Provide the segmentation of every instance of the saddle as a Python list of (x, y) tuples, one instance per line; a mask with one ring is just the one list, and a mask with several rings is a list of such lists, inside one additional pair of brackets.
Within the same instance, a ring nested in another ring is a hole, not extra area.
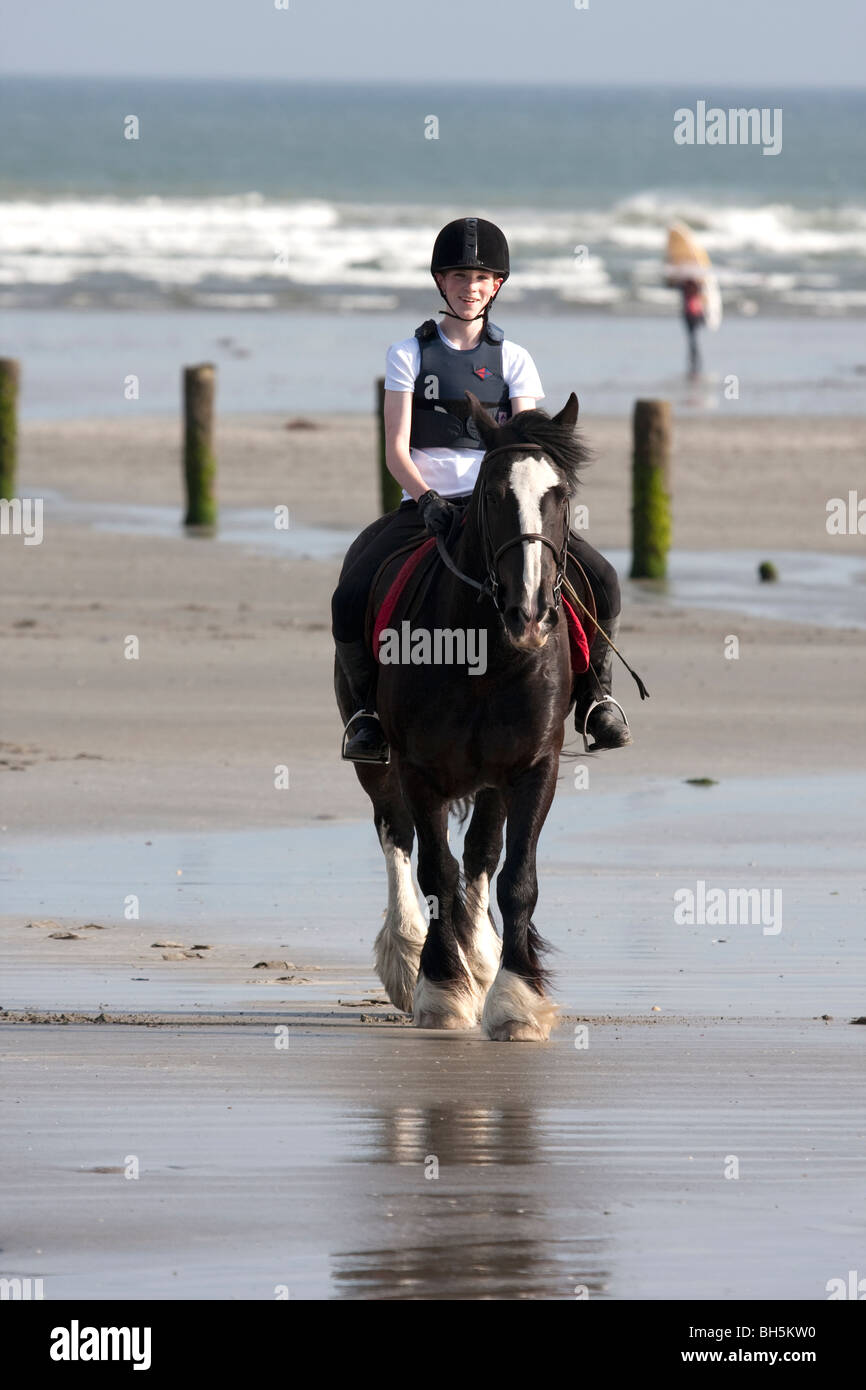
[(366, 613), (365, 638), (375, 660), (379, 659), (379, 635), (383, 629), (413, 617), (427, 592), (441, 563), (437, 552), (435, 538), (422, 536), (397, 550), (381, 564), (371, 584)]
[[(380, 634), (385, 628), (398, 626), (403, 621), (411, 621), (423, 602), (442, 564), (436, 546), (435, 538), (422, 536), (396, 551), (381, 564), (371, 584), (366, 613), (365, 640), (375, 660), (379, 660)], [(589, 668), (591, 649), (597, 637), (597, 611), (593, 591), (584, 570), (570, 550), (568, 556), (569, 577), (584, 608), (582, 620), (565, 596), (562, 601), (567, 623), (572, 669), (575, 675), (585, 674)]]

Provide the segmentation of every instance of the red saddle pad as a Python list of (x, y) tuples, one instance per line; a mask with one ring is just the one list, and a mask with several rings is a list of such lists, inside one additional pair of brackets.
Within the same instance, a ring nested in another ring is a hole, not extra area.
[[(372, 637), (374, 658), (379, 661), (380, 637), (383, 630), (389, 626), (400, 598), (411, 576), (435, 544), (435, 538), (430, 538), (408, 557), (398, 572), (388, 591), (376, 617)], [(572, 670), (576, 674), (584, 674), (589, 668), (589, 644), (583, 627), (574, 609), (568, 601), (562, 598), (567, 623)]]
[(584, 674), (589, 668), (589, 644), (583, 627), (574, 609), (564, 597), (562, 601), (567, 623), (572, 669), (575, 674)]
[(416, 549), (402, 565), (388, 591), (376, 617), (372, 636), (373, 654), (377, 662), (379, 661), (380, 641), (380, 633), (390, 625), (391, 620), (400, 598), (411, 576), (422, 561), (436, 544), (435, 537), (431, 537)]

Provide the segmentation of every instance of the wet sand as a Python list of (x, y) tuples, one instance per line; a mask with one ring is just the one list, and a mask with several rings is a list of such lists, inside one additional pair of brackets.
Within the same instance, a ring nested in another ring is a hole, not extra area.
[[(564, 1036), (543, 1048), (480, 1045), (476, 1040), (392, 1026), (327, 1028), (315, 1016), (295, 1020), (286, 1050), (276, 1050), (272, 1026), (2, 1028), (9, 1115), (0, 1142), (7, 1173), (3, 1270), (43, 1276), (46, 1298), (182, 1298), (271, 1299), (282, 1284), (293, 1298), (443, 1298), (572, 1299), (582, 1288), (590, 1298), (822, 1299), (827, 1281), (856, 1267), (862, 1251), (863, 1149), (852, 1133), (852, 1112), (862, 1113), (862, 1030), (839, 1023), (593, 1022), (585, 1052)], [(137, 1181), (117, 1173), (131, 1155), (140, 1161)], [(739, 1179), (723, 1176), (732, 1156), (739, 1159)]]
[[(648, 1017), (655, 1006), (668, 1016), (853, 1017), (866, 1009), (866, 885), (863, 880), (866, 792), (861, 776), (734, 779), (706, 788), (660, 779), (625, 790), (578, 790), (566, 766), (540, 845), (538, 925), (551, 944), (557, 996), (565, 1013)], [(82, 1010), (97, 1013), (189, 1011), (189, 1015), (313, 1007), (339, 1016), (355, 1002), (385, 998), (370, 966), (385, 899), (381, 855), (372, 824), (348, 821), (283, 831), (154, 833), (146, 839), (130, 836), (18, 838), (3, 845), (2, 884), (5, 906), (3, 1006), (8, 1010)], [(710, 887), (764, 889), (771, 912), (727, 925), (676, 922), (674, 894), (703, 880)], [(126, 920), (118, 907), (133, 892), (139, 900), (140, 920)]]
[[(2, 1274), (45, 1277), (47, 1297), (271, 1297), (281, 1283), (296, 1297), (573, 1297), (576, 1284), (603, 1298), (823, 1298), (826, 1281), (856, 1267), (862, 1251), (863, 1114), (864, 978), (863, 788), (866, 669), (860, 538), (826, 535), (825, 499), (856, 487), (862, 472), (862, 421), (687, 421), (678, 426), (675, 555), (670, 588), (628, 585), (622, 643), (653, 693), (641, 706), (626, 675), (614, 687), (633, 719), (634, 748), (566, 759), (541, 848), (538, 924), (551, 943), (561, 1022), (548, 1047), (512, 1047), (416, 1031), (397, 1019), (373, 975), (369, 956), (385, 899), (381, 857), (353, 771), (338, 762), (327, 606), (344, 537), (374, 513), (370, 422), (338, 418), (288, 432), (273, 416), (220, 422), (224, 544), (175, 534), (179, 467), (174, 423), (27, 425), (22, 434), (22, 482), (47, 502), (43, 545), (0, 544), (3, 658), (1, 1031), (7, 1084), (0, 1148), (10, 1180)], [(627, 423), (596, 420), (586, 428), (601, 457), (586, 481), (591, 541), (613, 554), (628, 538)], [(674, 893), (698, 883), (782, 893), (783, 927), (676, 925)], [(275, 543), (268, 510), (286, 502), (295, 522), (290, 544)], [(778, 586), (750, 585), (756, 556), (779, 562)], [(109, 1171), (131, 1154), (142, 1163), (137, 1182)], [(128, 633), (141, 638), (140, 661), (122, 659)], [(274, 766), (289, 765), (290, 789), (274, 790)], [(728, 634), (740, 637), (739, 661), (722, 656)], [(740, 1179), (724, 1178), (727, 1155), (740, 1158)], [(439, 1159), (439, 1179), (424, 1178), (426, 1156)], [(576, 789), (575, 764), (589, 770), (589, 789)]]
[[(296, 1298), (575, 1298), (822, 1299), (827, 1281), (857, 1267), (862, 1238), (864, 1069), (863, 986), (865, 975), (862, 779), (733, 780), (708, 789), (667, 783), (596, 794), (588, 825), (585, 793), (561, 787), (543, 843), (538, 923), (551, 942), (560, 1020), (547, 1047), (515, 1046), (414, 1029), (389, 1005), (369, 965), (383, 897), (377, 845), (367, 824), (347, 822), (280, 833), (154, 835), (150, 845), (129, 838), (23, 840), (6, 860), (8, 896), (60, 917), (6, 922), (2, 1039), (6, 1103), (0, 1155), (8, 1173), (4, 1272), (43, 1277), (46, 1298), (272, 1298), (281, 1284)], [(784, 911), (778, 936), (755, 924), (676, 926), (672, 895), (699, 874), (712, 883), (779, 887)], [(96, 929), (75, 914), (89, 901), (101, 908), (132, 882), (150, 906), (147, 926), (98, 911)], [(140, 1161), (137, 1181), (122, 1176), (131, 1155)], [(798, 794), (813, 810), (811, 823), (798, 810)]]

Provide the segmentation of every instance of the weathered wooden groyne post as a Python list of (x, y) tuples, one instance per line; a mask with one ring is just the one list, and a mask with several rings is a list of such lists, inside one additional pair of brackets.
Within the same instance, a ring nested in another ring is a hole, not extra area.
[(669, 401), (639, 400), (635, 403), (633, 418), (632, 495), (632, 562), (630, 578), (665, 579), (667, 572), (667, 556), (671, 540), (671, 469), (672, 409)]
[(17, 479), (18, 425), (18, 401), (20, 378), (20, 365), (17, 359), (0, 358), (0, 498), (11, 500), (16, 497)]
[(214, 406), (216, 370), (213, 364), (207, 363), (184, 368), (183, 379), (184, 413), (184, 469), (186, 489), (186, 505), (185, 526), (212, 527), (216, 525), (218, 510), (216, 495), (216, 459), (213, 441)]
[(388, 469), (386, 461), (386, 445), (384, 416), (385, 378), (379, 377), (376, 384), (377, 420), (377, 433), (380, 485), (380, 495), (382, 514), (395, 510), (401, 504), (402, 492), (400, 485)]

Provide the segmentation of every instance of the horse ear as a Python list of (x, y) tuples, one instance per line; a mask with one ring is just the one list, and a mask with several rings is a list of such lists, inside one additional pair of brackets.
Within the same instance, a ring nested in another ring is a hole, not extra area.
[(555, 423), (560, 424), (570, 429), (575, 427), (578, 418), (579, 410), (579, 402), (576, 394), (572, 392), (563, 408), (554, 418)]
[(485, 445), (489, 448), (494, 442), (499, 430), (498, 426), (486, 409), (472, 392), (467, 390), (465, 394), (469, 402), (471, 415), (477, 426), (480, 435)]

